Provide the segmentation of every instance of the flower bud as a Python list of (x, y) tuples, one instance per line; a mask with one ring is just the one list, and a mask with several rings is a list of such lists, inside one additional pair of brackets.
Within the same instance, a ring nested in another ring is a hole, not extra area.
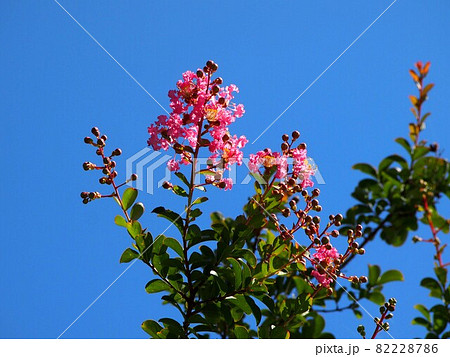
[(113, 151), (111, 156), (120, 156), (122, 154), (122, 150), (119, 148), (118, 148)]
[(196, 74), (198, 78), (203, 78), (204, 74), (202, 70), (197, 70)]
[(323, 236), (325, 237), (322, 237), (321, 242), (324, 246), (325, 245), (329, 243), (330, 241), (328, 237), (327, 236)]
[(281, 150), (283, 151), (287, 151), (289, 149), (289, 145), (285, 142), (284, 141), (281, 145)]
[(339, 214), (335, 216), (335, 222), (339, 222), (343, 220), (343, 218), (342, 214)]
[(339, 231), (338, 230), (334, 230), (331, 232), (331, 236), (335, 238), (339, 236)]
[(166, 181), (162, 184), (162, 187), (165, 189), (171, 189), (173, 186), (170, 182)]
[(300, 135), (299, 131), (294, 131), (293, 130), (292, 135), (293, 140), (297, 140), (300, 136)]
[(136, 181), (138, 179), (138, 175), (137, 174), (133, 174), (130, 176), (130, 180), (132, 181)]
[(302, 143), (300, 144), (299, 144), (297, 148), (300, 150), (306, 150), (307, 146), (306, 143)]
[(87, 198), (89, 194), (88, 192), (81, 192), (80, 196), (82, 197), (80, 198)]
[(287, 141), (289, 140), (289, 136), (287, 134), (283, 134), (282, 136), (282, 140), (286, 142)]
[(91, 144), (93, 143), (93, 139), (89, 137), (85, 137), (84, 140), (85, 143), (87, 144)]
[(359, 282), (362, 283), (366, 283), (368, 280), (369, 279), (365, 276), (361, 276), (359, 279)]
[(95, 137), (99, 137), (100, 133), (99, 129), (97, 127), (93, 127), (91, 130), (91, 132)]

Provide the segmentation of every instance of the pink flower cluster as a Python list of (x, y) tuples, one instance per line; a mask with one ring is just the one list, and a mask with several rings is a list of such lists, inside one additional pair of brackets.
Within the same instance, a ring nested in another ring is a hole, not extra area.
[[(314, 174), (314, 170), (308, 162), (306, 149), (294, 148), (296, 149), (289, 150), (282, 153), (276, 152), (272, 152), (269, 148), (250, 155), (249, 166), (250, 171), (255, 173), (258, 172), (260, 167), (270, 168), (276, 166), (277, 169), (275, 177), (279, 179), (283, 179), (290, 175), (295, 178), (300, 178), (302, 188), (309, 187), (313, 187), (313, 182), (309, 179)], [(292, 159), (292, 168), (289, 172), (289, 159)]]
[[(218, 67), (210, 60), (207, 65), (203, 70), (199, 70), (195, 73), (188, 71), (182, 74), (182, 79), (177, 82), (177, 89), (169, 91), (170, 105), (172, 110), (170, 115), (160, 115), (155, 123), (148, 127), (149, 138), (147, 143), (155, 150), (167, 150), (172, 146), (180, 156), (178, 158), (176, 153), (174, 158), (168, 162), (168, 168), (173, 171), (178, 171), (181, 164), (191, 164), (194, 151), (198, 152), (199, 146), (208, 147), (210, 153), (209, 160), (212, 168), (229, 169), (232, 164), (242, 165), (243, 156), (242, 149), (248, 141), (244, 136), (231, 135), (228, 126), (238, 118), (242, 117), (245, 112), (243, 105), (233, 103), (234, 94), (239, 92), (238, 88), (232, 84), (228, 86), (219, 86), (223, 83), (221, 78), (212, 79), (211, 75)], [(225, 189), (230, 188), (232, 184), (231, 180), (219, 179), (225, 183)]]
[(339, 258), (339, 254), (336, 248), (332, 247), (331, 249), (327, 249), (326, 246), (321, 246), (316, 250), (318, 251), (312, 255), (317, 261), (321, 268), (320, 270), (324, 273), (320, 273), (317, 269), (312, 271), (312, 276), (316, 278), (319, 283), (325, 287), (328, 287), (333, 280), (330, 275), (330, 274), (326, 272), (327, 267), (332, 266), (335, 260)]

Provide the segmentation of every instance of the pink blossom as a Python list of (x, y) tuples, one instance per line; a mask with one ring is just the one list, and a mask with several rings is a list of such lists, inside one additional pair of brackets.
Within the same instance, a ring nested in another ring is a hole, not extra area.
[[(230, 169), (233, 164), (241, 165), (243, 160), (242, 148), (247, 144), (248, 140), (243, 136), (230, 135), (229, 125), (246, 112), (243, 105), (232, 102), (235, 93), (239, 92), (237, 86), (233, 85), (219, 87), (218, 92), (211, 96), (211, 87), (218, 85), (205, 73), (199, 70), (197, 72), (187, 71), (182, 74), (182, 78), (176, 82), (176, 89), (168, 92), (172, 112), (168, 115), (160, 115), (156, 121), (148, 127), (149, 138), (147, 143), (155, 150), (167, 150), (175, 145), (180, 148), (188, 146), (195, 150), (201, 141), (203, 147), (204, 138), (209, 140), (208, 148), (212, 158), (217, 164), (222, 162), (221, 169)], [(178, 148), (174, 159), (168, 162), (169, 170), (178, 171), (180, 164), (188, 164), (192, 162), (191, 149), (180, 153)], [(226, 180), (226, 189), (230, 189), (233, 182)], [(177, 159), (177, 155), (181, 155), (181, 160)]]
[(332, 264), (333, 260), (339, 258), (339, 254), (336, 248), (332, 247), (331, 249), (327, 249), (326, 246), (321, 246), (317, 249), (317, 252), (313, 254), (313, 257), (317, 259), (321, 262), (325, 261), (328, 264)]
[(240, 104), (236, 106), (235, 113), (236, 117), (242, 117), (245, 112), (244, 107), (242, 104)]
[(224, 190), (231, 190), (233, 186), (233, 180), (230, 178), (224, 178), (220, 181), (222, 182), (226, 183), (225, 184)]
[(288, 168), (287, 157), (283, 156), (282, 156), (277, 159), (277, 172), (275, 176), (276, 178), (281, 179), (287, 176)]
[(326, 274), (320, 274), (317, 270), (313, 270), (311, 273), (311, 274), (319, 283), (325, 287), (329, 287), (330, 283), (334, 280), (332, 278), (325, 273)]
[(170, 171), (178, 171), (180, 168), (179, 164), (176, 160), (172, 159), (167, 162), (167, 167), (168, 167)]

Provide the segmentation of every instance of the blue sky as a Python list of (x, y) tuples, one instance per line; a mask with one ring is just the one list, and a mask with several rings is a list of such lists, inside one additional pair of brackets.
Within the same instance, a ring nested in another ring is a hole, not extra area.
[[(163, 110), (52, 0), (28, 1), (2, 1), (0, 6), (1, 76), (0, 114), (2, 125), (0, 145), (3, 159), (1, 225), (2, 248), (0, 252), (0, 338), (55, 338), (127, 267), (118, 263), (121, 252), (130, 244), (127, 235), (112, 222), (118, 211), (112, 200), (82, 206), (79, 192), (99, 189), (95, 174), (82, 172), (81, 163), (94, 158), (92, 150), (81, 142), (92, 126), (97, 125), (109, 136), (111, 148), (119, 146), (125, 151), (117, 169), (124, 178), (124, 159), (145, 147), (147, 138), (146, 128)], [(209, 59), (215, 60), (226, 83), (236, 83), (241, 91), (237, 99), (246, 106), (246, 115), (233, 126), (234, 133), (245, 135), (252, 141), (380, 14), (388, 7), (391, 1), (282, 1), (197, 1), (191, 4), (181, 1), (88, 1), (60, 0), (61, 4), (167, 109), (167, 94), (183, 71), (196, 69)], [(245, 148), (247, 154), (268, 147), (278, 148), (281, 134), (298, 129), (327, 184), (320, 186), (324, 214), (343, 212), (354, 203), (349, 194), (362, 175), (351, 170), (352, 164), (363, 161), (375, 163), (388, 154), (401, 151), (392, 139), (405, 134), (411, 117), (407, 96), (415, 90), (407, 71), (416, 60), (432, 61), (430, 79), (436, 84), (426, 108), (433, 112), (424, 137), (449, 148), (450, 51), (448, 44), (450, 3), (398, 0), (256, 143)], [(143, 285), (153, 277), (142, 265), (135, 264), (65, 333), (65, 338), (146, 338), (139, 325), (145, 319), (176, 315), (170, 308), (161, 306), (158, 295), (146, 295)], [(391, 325), (391, 334), (397, 338), (423, 336), (423, 330), (409, 324), (417, 314), (411, 307), (417, 303), (430, 303), (425, 290), (418, 287), (419, 278), (432, 271), (432, 247), (407, 245), (398, 250), (380, 243), (369, 246), (368, 253), (352, 268), (365, 274), (367, 264), (376, 261), (384, 270), (395, 268), (404, 270), (406, 281), (386, 286), (386, 297), (396, 296), (399, 309)], [(219, 209), (226, 215), (237, 215), (250, 193), (251, 186), (240, 185), (230, 192), (211, 191), (207, 209)], [(360, 322), (350, 314), (329, 316), (326, 328), (338, 337), (357, 337), (355, 329)], [(147, 209), (163, 204), (175, 210), (182, 210), (182, 203), (160, 189), (154, 195), (140, 194)], [(166, 229), (166, 223), (148, 214), (144, 220), (155, 235)], [(363, 305), (373, 314), (377, 314), (377, 306), (367, 302)]]

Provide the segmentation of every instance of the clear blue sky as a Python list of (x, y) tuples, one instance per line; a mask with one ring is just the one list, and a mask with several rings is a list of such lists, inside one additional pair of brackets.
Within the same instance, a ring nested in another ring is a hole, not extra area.
[[(145, 147), (148, 126), (163, 110), (100, 49), (54, 1), (49, 0), (29, 1), (2, 1), (0, 7), (1, 79), (0, 116), (2, 123), (0, 146), (2, 152), (0, 282), (0, 338), (55, 338), (127, 267), (118, 263), (121, 252), (130, 244), (128, 237), (112, 220), (118, 212), (112, 200), (82, 206), (79, 196), (80, 191), (98, 189), (97, 175), (82, 171), (81, 163), (94, 157), (92, 150), (81, 142), (92, 126), (97, 125), (108, 135), (111, 147), (120, 146), (125, 151), (118, 170), (124, 178), (124, 158)], [(239, 101), (245, 104), (247, 113), (234, 127), (234, 131), (253, 139), (299, 95), (392, 1), (369, 1), (196, 1), (193, 5), (183, 1), (88, 1), (60, 0), (65, 8), (164, 106), (168, 106), (167, 92), (185, 70), (197, 68), (210, 58), (219, 64), (219, 75), (240, 87)], [(440, 1), (399, 0), (329, 70), (255, 145), (246, 147), (246, 154), (271, 146), (278, 149), (280, 134), (299, 129), (327, 184), (321, 186), (324, 215), (345, 211), (353, 202), (349, 195), (361, 175), (351, 170), (351, 164), (362, 161), (375, 163), (388, 154), (400, 151), (392, 139), (405, 134), (410, 120), (408, 94), (415, 92), (407, 70), (418, 60), (430, 60), (432, 64), (430, 79), (437, 84), (426, 107), (433, 112), (425, 136), (438, 142), (449, 150), (450, 49), (448, 45), (450, 2)], [(63, 337), (70, 338), (146, 338), (139, 325), (144, 319), (175, 315), (170, 307), (162, 307), (157, 295), (146, 295), (143, 285), (153, 277), (142, 265), (134, 264)], [(404, 270), (406, 282), (388, 285), (386, 295), (398, 298), (398, 310), (390, 331), (394, 337), (423, 336), (423, 330), (409, 324), (416, 314), (411, 305), (429, 302), (425, 290), (418, 287), (418, 280), (432, 268), (430, 247), (407, 245), (399, 250), (380, 244), (369, 246), (368, 253), (352, 268), (365, 274), (367, 263), (377, 261), (384, 270), (395, 268)], [(240, 186), (230, 192), (211, 192), (210, 209), (217, 207), (227, 215), (236, 215), (250, 193), (250, 186)], [(338, 337), (357, 337), (355, 329), (360, 322), (350, 314), (329, 316), (326, 328)], [(162, 204), (178, 211), (183, 204), (160, 189), (153, 195), (140, 195), (148, 209)], [(167, 225), (149, 213), (145, 221), (156, 236)], [(374, 315), (379, 308), (366, 301), (363, 305)]]

